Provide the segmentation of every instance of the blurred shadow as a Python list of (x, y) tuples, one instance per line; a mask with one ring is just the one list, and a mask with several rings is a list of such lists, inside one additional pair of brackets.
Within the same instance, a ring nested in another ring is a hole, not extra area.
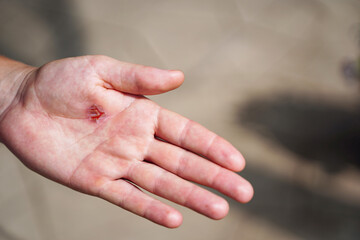
[(1, 33), (0, 44), (0, 53), (11, 58), (34, 65), (60, 58), (82, 55), (84, 54), (84, 40), (81, 25), (74, 12), (75, 9), (72, 2), (67, 0), (0, 0), (0, 29)]
[(20, 240), (20, 239), (14, 236), (12, 235), (14, 234), (7, 232), (0, 224), (0, 239), (9, 240)]
[(285, 181), (267, 173), (248, 167), (241, 175), (247, 179), (253, 184), (255, 191), (254, 199), (248, 204), (241, 206), (244, 211), (248, 211), (290, 232), (303, 239), (359, 239), (360, 233), (360, 207), (351, 205), (332, 199), (328, 198), (294, 183)]
[[(348, 82), (353, 83), (355, 82), (360, 83), (360, 56), (358, 55), (357, 58), (344, 60), (342, 64), (341, 65), (341, 72), (343, 76)], [(357, 36), (356, 36), (358, 44), (358, 46), (360, 49), (360, 25), (358, 24), (356, 27)], [(360, 53), (359, 48), (358, 52), (359, 54), (359, 51)]]
[(348, 108), (322, 101), (316, 98), (307, 98), (285, 94), (269, 99), (261, 99), (250, 102), (243, 108), (239, 110), (238, 117), (240, 122), (244, 125), (265, 136), (272, 138), (283, 146), (307, 160), (314, 161), (318, 161), (324, 166), (326, 170), (333, 173), (338, 172), (350, 164), (360, 169), (360, 105), (356, 107)]

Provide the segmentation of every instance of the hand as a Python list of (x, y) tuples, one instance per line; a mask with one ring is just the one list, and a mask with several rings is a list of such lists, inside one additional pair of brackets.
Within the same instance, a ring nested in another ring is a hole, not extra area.
[(137, 186), (174, 202), (190, 208), (213, 219), (222, 219), (228, 213), (228, 204), (224, 199), (190, 182), (194, 182), (211, 187), (240, 202), (247, 202), (252, 198), (253, 192), (251, 184), (232, 171), (241, 171), (245, 163), (241, 154), (229, 143), (200, 125), (177, 114), (162, 108), (142, 95), (159, 94), (177, 88), (183, 81), (183, 74), (178, 71), (170, 71), (120, 62), (104, 56), (86, 56), (60, 60), (49, 63), (40, 68), (30, 69), (15, 100), (0, 119), (0, 135), (4, 142), (19, 158), (25, 165), (44, 176), (81, 192), (100, 197), (134, 213), (167, 227), (178, 227), (182, 221), (182, 216), (178, 211), (142, 192)]

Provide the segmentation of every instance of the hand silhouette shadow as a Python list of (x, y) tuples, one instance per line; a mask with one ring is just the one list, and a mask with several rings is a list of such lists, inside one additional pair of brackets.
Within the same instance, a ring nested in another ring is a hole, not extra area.
[(328, 172), (335, 173), (340, 171), (350, 164), (360, 169), (360, 106), (354, 107), (346, 107), (334, 104), (314, 98), (307, 98), (299, 96), (292, 96), (285, 94), (271, 99), (261, 99), (251, 102), (240, 111), (238, 115), (240, 122), (244, 125), (265, 136), (270, 137), (283, 146), (307, 160), (320, 162)]

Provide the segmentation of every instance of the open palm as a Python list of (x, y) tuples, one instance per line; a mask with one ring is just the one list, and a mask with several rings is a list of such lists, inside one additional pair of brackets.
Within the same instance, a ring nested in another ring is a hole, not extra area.
[(194, 182), (211, 187), (241, 202), (246, 202), (251, 199), (253, 192), (251, 185), (232, 171), (240, 171), (244, 166), (244, 160), (239, 152), (225, 140), (196, 123), (163, 108), (141, 95), (159, 94), (177, 88), (183, 82), (183, 74), (178, 71), (169, 71), (121, 62), (102, 56), (85, 56), (52, 62), (30, 72), (25, 79), (19, 96), (0, 123), (3, 137), (8, 147), (31, 169), (53, 180), (82, 192), (103, 198), (123, 208), (157, 223), (169, 227), (178, 227), (182, 221), (181, 214), (176, 210), (142, 192), (137, 186), (217, 220), (223, 217), (228, 213), (228, 204), (224, 199), (192, 183)]

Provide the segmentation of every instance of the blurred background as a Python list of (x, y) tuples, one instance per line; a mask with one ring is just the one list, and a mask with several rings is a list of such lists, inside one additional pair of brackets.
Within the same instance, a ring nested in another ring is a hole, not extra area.
[(127, 239), (194, 239), (198, 240), (275, 239), (359, 239), (360, 233), (360, 50), (360, 1), (355, 0), (110, 0), (0, 0), (0, 54), (37, 66), (59, 58), (89, 54), (103, 54), (125, 61), (168, 69), (180, 69), (185, 73), (186, 81), (179, 90), (151, 98), (161, 105), (200, 123), (227, 139), (243, 153), (247, 160), (247, 168), (240, 174), (251, 181), (255, 189), (254, 199), (248, 204), (242, 205), (229, 199), (231, 209), (229, 215), (221, 221), (213, 221), (182, 207), (176, 206), (184, 215), (184, 223), (180, 228), (173, 230), (166, 229), (140, 218), (102, 200), (78, 193), (41, 177), (24, 167), (4, 146), (0, 145), (0, 240)]

